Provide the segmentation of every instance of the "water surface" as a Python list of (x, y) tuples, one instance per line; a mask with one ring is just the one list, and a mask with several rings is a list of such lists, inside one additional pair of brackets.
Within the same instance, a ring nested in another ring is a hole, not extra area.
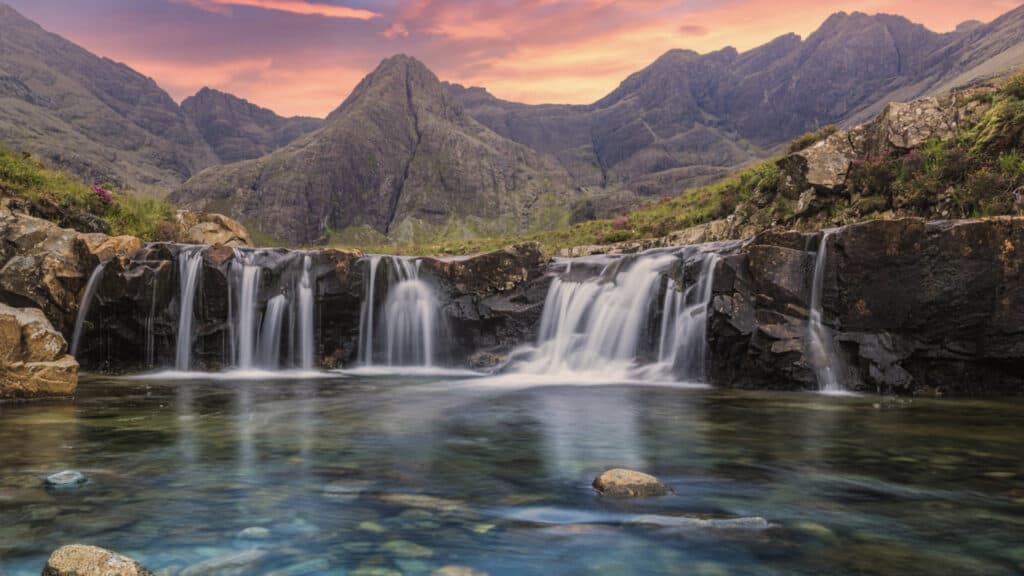
[[(50, 550), (77, 541), (112, 548), (170, 575), (200, 562), (251, 550), (246, 574), (427, 574), (446, 565), (468, 566), (492, 574), (1012, 574), (1024, 571), (1024, 406), (1018, 401), (927, 401), (789, 393), (757, 393), (637, 385), (514, 387), (447, 375), (356, 373), (329, 378), (141, 380), (85, 378), (75, 401), (0, 405), (0, 575), (38, 575)], [(652, 471), (674, 488), (675, 495), (643, 501), (602, 500), (588, 486), (598, 472), (616, 465)], [(53, 491), (42, 487), (42, 477), (69, 467), (85, 472), (91, 481), (77, 490)]]

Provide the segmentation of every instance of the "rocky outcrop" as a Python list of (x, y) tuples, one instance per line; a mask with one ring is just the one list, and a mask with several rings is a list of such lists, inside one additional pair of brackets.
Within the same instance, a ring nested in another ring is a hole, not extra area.
[(53, 328), (41, 310), (30, 308), (14, 308), (0, 303), (0, 399), (55, 397), (72, 395), (77, 386), (79, 363), (67, 353), (67, 344), (63, 336)]
[(187, 210), (181, 210), (176, 213), (175, 222), (179, 237), (188, 243), (213, 245), (218, 244), (231, 247), (248, 246), (254, 245), (247, 229), (238, 222), (221, 214), (196, 212)]
[(51, 554), (42, 572), (42, 576), (152, 576), (153, 573), (134, 560), (107, 550), (97, 547), (78, 544), (73, 544), (62, 547)]
[[(89, 272), (98, 263), (79, 242), (79, 234), (72, 230), (60, 228), (50, 222), (18, 213), (0, 205), (0, 301), (18, 307), (35, 307), (41, 309), (54, 325), (67, 334), (77, 311), (79, 291), (83, 288)], [(96, 247), (97, 236), (87, 235)]]
[(873, 392), (962, 394), (1024, 394), (1024, 284), (1021, 277), (1024, 218), (998, 218), (983, 220), (925, 222), (919, 219), (866, 222), (838, 229), (822, 248), (822, 234), (767, 232), (756, 237), (738, 253), (722, 258), (716, 270), (713, 309), (709, 333), (712, 362), (711, 380), (718, 385), (757, 388), (818, 388), (809, 357), (808, 319), (817, 253), (824, 248), (826, 259), (821, 279), (823, 319), (835, 338), (836, 367), (846, 388)]

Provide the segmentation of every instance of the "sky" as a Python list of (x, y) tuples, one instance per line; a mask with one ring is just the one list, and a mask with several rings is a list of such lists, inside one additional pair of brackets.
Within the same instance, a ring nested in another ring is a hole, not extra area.
[(965, 20), (989, 21), (1023, 3), (1017, 0), (494, 0), (2, 0), (43, 26), (98, 54), (125, 63), (155, 80), (178, 101), (207, 86), (235, 94), (284, 115), (325, 116), (342, 102), (357, 82), (391, 54), (404, 53), (422, 60), (442, 79), (485, 88), (500, 98), (530, 103), (591, 103), (611, 91), (624, 79), (672, 48), (687, 48), (703, 53), (729, 46), (745, 51), (791, 31), (805, 37), (836, 11), (900, 14), (937, 32), (949, 31)]

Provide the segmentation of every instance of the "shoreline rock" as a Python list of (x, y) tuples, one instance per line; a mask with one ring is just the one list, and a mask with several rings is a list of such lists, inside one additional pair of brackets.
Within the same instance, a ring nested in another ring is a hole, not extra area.
[(16, 308), (0, 303), (0, 399), (58, 397), (71, 396), (77, 388), (79, 366), (75, 358), (67, 354), (67, 344), (63, 336), (54, 329), (42, 311), (34, 308)]
[(42, 572), (42, 576), (154, 576), (154, 574), (136, 561), (129, 558), (99, 547), (79, 544), (70, 544), (62, 547), (52, 553), (47, 562)]

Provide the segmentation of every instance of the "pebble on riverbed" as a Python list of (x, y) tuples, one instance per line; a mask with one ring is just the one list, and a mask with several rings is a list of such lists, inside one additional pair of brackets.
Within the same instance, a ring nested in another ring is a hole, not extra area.
[(51, 475), (46, 478), (45, 483), (48, 487), (61, 489), (70, 488), (75, 488), (83, 484), (87, 481), (87, 477), (81, 472), (73, 470), (65, 470)]
[(603, 495), (613, 497), (643, 497), (660, 496), (670, 493), (671, 489), (655, 477), (646, 473), (625, 469), (611, 469), (602, 473), (593, 481), (592, 486)]

